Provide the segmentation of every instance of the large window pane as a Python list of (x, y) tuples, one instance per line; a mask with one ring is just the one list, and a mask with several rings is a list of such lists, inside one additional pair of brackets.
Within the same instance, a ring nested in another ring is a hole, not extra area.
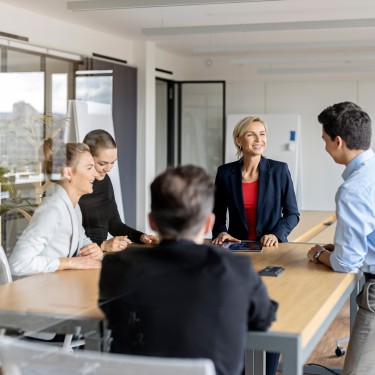
[(46, 72), (46, 106), (45, 110), (46, 114), (52, 114), (52, 116), (67, 116), (67, 106), (68, 98), (72, 99), (74, 95), (73, 89), (74, 83), (74, 65), (72, 62), (50, 57), (46, 57), (46, 62), (45, 66)]
[(75, 63), (66, 60), (50, 57), (32, 52), (16, 50), (6, 47), (1, 47), (0, 92), (0, 160), (1, 174), (7, 171), (5, 176), (12, 182), (15, 189), (11, 195), (5, 190), (3, 185), (1, 189), (2, 210), (0, 230), (2, 246), (10, 253), (23, 229), (29, 222), (20, 214), (21, 210), (9, 208), (19, 205), (27, 210), (31, 209), (28, 202), (33, 205), (37, 204), (40, 198), (40, 192), (38, 188), (45, 178), (41, 175), (40, 147), (46, 137), (53, 137), (61, 135), (60, 129), (66, 128), (67, 98), (73, 99), (73, 88)]
[(41, 71), (41, 61), (42, 57), (40, 55), (18, 51), (17, 50), (7, 49), (6, 56), (6, 72), (36, 72)]
[[(44, 110), (44, 72), (20, 72), (18, 73), (0, 73), (0, 148), (1, 166), (9, 172), (8, 178), (14, 183), (17, 199), (26, 198), (35, 203), (35, 189), (32, 183), (40, 180), (40, 167), (38, 151), (44, 137), (44, 131), (43, 124), (40, 120)], [(2, 244), (9, 255), (14, 246), (20, 233), (27, 224), (27, 220), (15, 212), (10, 212), (2, 216)], [(3, 195), (3, 204), (13, 207), (13, 201)]]
[(76, 99), (78, 100), (91, 101), (106, 104), (112, 105), (112, 83), (113, 79), (111, 74), (107, 76), (78, 76), (76, 79)]
[(51, 91), (52, 99), (52, 114), (65, 115), (67, 114), (67, 103), (68, 97), (67, 86), (68, 78), (66, 73), (60, 74), (56, 73), (52, 75), (52, 93)]
[(44, 137), (44, 130), (40, 118), (44, 111), (44, 72), (25, 72), (23, 73), (0, 73), (0, 126), (1, 148), (0, 153), (4, 166), (4, 160), (7, 160), (7, 167), (14, 172), (27, 172), (32, 168), (37, 160), (37, 152), (42, 140)]

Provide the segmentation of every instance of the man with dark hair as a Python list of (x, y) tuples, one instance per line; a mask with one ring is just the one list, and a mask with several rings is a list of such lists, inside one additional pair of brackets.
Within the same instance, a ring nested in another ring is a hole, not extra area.
[(275, 318), (277, 303), (269, 299), (266, 289), (259, 276), (253, 269), (248, 257), (235, 255), (220, 247), (204, 243), (204, 235), (210, 231), (214, 220), (212, 212), (214, 187), (213, 181), (201, 167), (183, 166), (166, 170), (151, 183), (151, 211), (149, 218), (151, 228), (159, 234), (161, 241), (156, 247), (129, 248), (119, 253), (105, 255), (103, 262), (100, 283), (100, 306), (106, 316), (112, 335), (111, 352), (154, 356), (188, 358), (208, 358), (213, 361), (218, 375), (240, 375), (243, 369), (247, 330), (266, 330)]
[(375, 154), (370, 147), (371, 137), (371, 121), (369, 115), (354, 103), (346, 102), (336, 104), (325, 109), (317, 118), (323, 127), (323, 139), (326, 145), (326, 150), (337, 163), (347, 166), (342, 174), (344, 182), (339, 188), (336, 194), (336, 205), (337, 225), (334, 243), (323, 246), (317, 245), (310, 249), (307, 255), (310, 260), (319, 263), (323, 263), (338, 272), (363, 272), (366, 280), (363, 288), (357, 298), (358, 309), (345, 360), (343, 375), (353, 374), (360, 375), (374, 374), (375, 362), (375, 213)]

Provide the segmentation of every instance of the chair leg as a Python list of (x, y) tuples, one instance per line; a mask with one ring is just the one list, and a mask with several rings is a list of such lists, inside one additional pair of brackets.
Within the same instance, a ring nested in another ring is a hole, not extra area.
[(345, 337), (345, 338), (338, 339), (336, 342), (336, 346), (335, 353), (337, 357), (341, 357), (341, 356), (345, 355), (346, 351), (341, 345), (341, 344), (349, 341), (349, 337)]
[(72, 351), (71, 343), (72, 343), (73, 338), (73, 334), (66, 334), (64, 340), (62, 348), (62, 350), (69, 352)]

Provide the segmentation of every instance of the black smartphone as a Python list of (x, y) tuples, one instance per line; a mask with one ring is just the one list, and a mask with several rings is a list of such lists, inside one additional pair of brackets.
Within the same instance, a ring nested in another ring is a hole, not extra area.
[(260, 271), (259, 274), (261, 276), (269, 276), (276, 277), (280, 275), (285, 269), (283, 267), (275, 266), (267, 266), (267, 267)]
[(236, 243), (226, 242), (222, 244), (222, 246), (228, 249), (233, 251), (254, 252), (261, 252), (262, 250), (262, 245), (260, 242), (256, 241), (241, 241), (240, 243)]

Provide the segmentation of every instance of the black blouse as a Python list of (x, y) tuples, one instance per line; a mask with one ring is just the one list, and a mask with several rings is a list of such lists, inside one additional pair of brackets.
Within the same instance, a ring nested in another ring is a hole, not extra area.
[(113, 236), (123, 236), (127, 235), (131, 241), (141, 243), (140, 238), (144, 233), (136, 230), (128, 226), (122, 222), (120, 217), (115, 199), (113, 187), (110, 177), (107, 174), (103, 180), (95, 180), (93, 186), (93, 193), (84, 195), (80, 198), (79, 203), (82, 212), (83, 220), (83, 227), (85, 228), (86, 234), (92, 241), (100, 245), (107, 238), (108, 232)]

